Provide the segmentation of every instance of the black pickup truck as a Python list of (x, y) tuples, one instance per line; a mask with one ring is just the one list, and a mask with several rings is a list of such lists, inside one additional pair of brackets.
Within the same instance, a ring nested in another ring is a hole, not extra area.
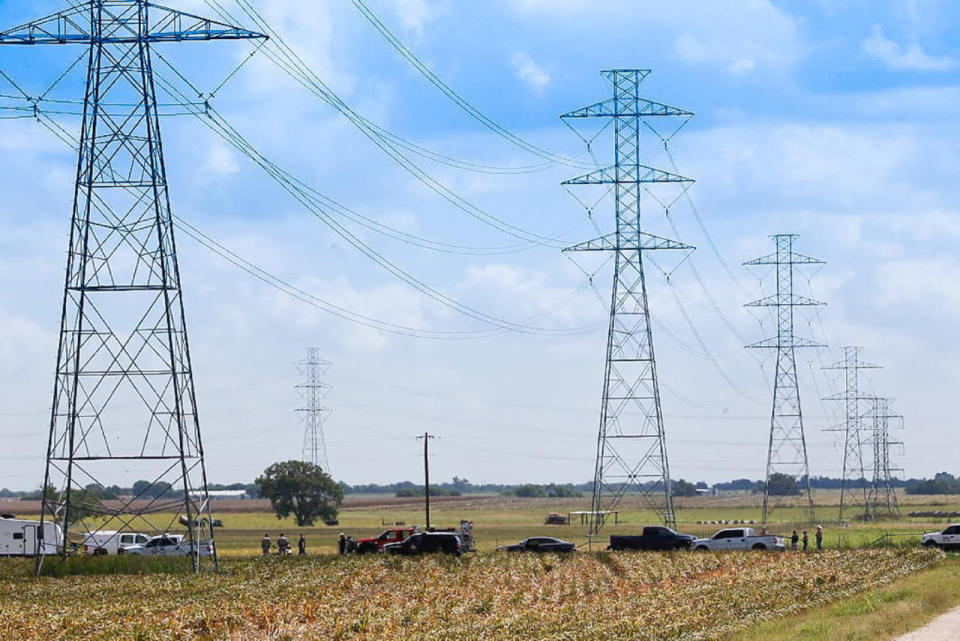
[(691, 543), (696, 537), (679, 533), (669, 528), (661, 526), (649, 526), (643, 528), (642, 535), (611, 535), (608, 549), (613, 550), (666, 550), (689, 549)]

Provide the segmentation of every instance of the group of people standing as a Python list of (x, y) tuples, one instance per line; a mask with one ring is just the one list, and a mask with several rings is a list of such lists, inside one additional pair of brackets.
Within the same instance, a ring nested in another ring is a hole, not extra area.
[[(791, 550), (795, 551), (799, 550), (799, 546), (802, 541), (802, 551), (807, 552), (809, 540), (807, 530), (802, 530), (802, 537), (799, 535), (797, 530), (793, 530), (790, 538), (791, 544)], [(823, 548), (823, 527), (818, 525), (815, 532), (816, 549), (821, 552)]]
[[(276, 542), (277, 552), (280, 556), (285, 556), (291, 554), (290, 543), (282, 532)], [(262, 554), (265, 556), (269, 555), (273, 544), (268, 533), (265, 533), (261, 541)], [(300, 534), (299, 539), (297, 543), (298, 555), (306, 555), (306, 542), (303, 534)]]

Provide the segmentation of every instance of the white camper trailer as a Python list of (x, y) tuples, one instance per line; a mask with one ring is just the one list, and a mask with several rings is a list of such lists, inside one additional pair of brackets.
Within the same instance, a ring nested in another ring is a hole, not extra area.
[(63, 531), (59, 525), (49, 522), (43, 523), (43, 531), (40, 530), (41, 525), (39, 521), (18, 519), (11, 515), (5, 514), (0, 516), (0, 556), (27, 556), (52, 555), (60, 553), (63, 540)]

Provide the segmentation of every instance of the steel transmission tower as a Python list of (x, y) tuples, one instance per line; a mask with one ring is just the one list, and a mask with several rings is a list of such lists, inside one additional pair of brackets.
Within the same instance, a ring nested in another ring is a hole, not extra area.
[(902, 445), (902, 442), (890, 440), (890, 419), (902, 421), (903, 416), (889, 413), (890, 398), (873, 398), (870, 416), (872, 420), (871, 439), (873, 450), (872, 480), (867, 500), (869, 518), (888, 517), (899, 518), (899, 508), (895, 490), (892, 484), (893, 473), (902, 470), (891, 466), (890, 449), (891, 445)]
[[(844, 511), (849, 501), (847, 494), (849, 490), (848, 486), (853, 480), (860, 488), (865, 516), (869, 517), (868, 487), (865, 475), (866, 470), (863, 458), (862, 419), (860, 401), (873, 401), (875, 397), (863, 394), (859, 388), (859, 371), (865, 369), (876, 369), (880, 366), (861, 361), (859, 356), (862, 347), (845, 346), (844, 351), (844, 360), (824, 367), (825, 370), (842, 370), (844, 374), (844, 391), (824, 398), (829, 401), (840, 401), (844, 402), (845, 420), (843, 426), (830, 428), (826, 431), (839, 431), (844, 433), (844, 449), (839, 516), (839, 521), (843, 521)], [(851, 479), (852, 474), (858, 475)]]
[(643, 233), (641, 221), (641, 190), (646, 183), (689, 183), (691, 179), (640, 165), (640, 131), (644, 119), (650, 117), (691, 117), (692, 113), (640, 98), (640, 84), (651, 71), (624, 69), (601, 72), (613, 84), (613, 97), (561, 116), (565, 119), (604, 118), (614, 120), (615, 165), (562, 183), (566, 185), (612, 185), (615, 192), (616, 230), (604, 236), (563, 250), (615, 252), (613, 283), (591, 514), (590, 534), (596, 535), (604, 523), (604, 512), (614, 510), (627, 492), (638, 492), (667, 525), (675, 525), (672, 492), (643, 261), (644, 252), (669, 249), (693, 250), (689, 245)]
[(304, 406), (296, 409), (301, 415), (305, 424), (302, 456), (303, 460), (319, 466), (326, 472), (330, 472), (324, 433), (324, 417), (329, 411), (323, 404), (323, 400), (331, 387), (322, 380), (333, 364), (320, 358), (318, 347), (307, 348), (306, 358), (296, 364), (304, 380), (295, 387), (301, 394), (304, 400)]
[(784, 475), (793, 478), (806, 496), (809, 520), (814, 523), (814, 509), (795, 355), (796, 348), (823, 347), (809, 339), (796, 336), (794, 330), (794, 309), (800, 306), (817, 306), (823, 303), (794, 293), (795, 265), (823, 264), (823, 261), (796, 253), (793, 248), (798, 235), (792, 234), (780, 234), (772, 236), (777, 251), (769, 255), (744, 263), (748, 266), (775, 266), (776, 294), (748, 303), (748, 307), (776, 307), (777, 335), (745, 347), (776, 350), (776, 365), (762, 513), (762, 522), (765, 526), (772, 508), (771, 501), (771, 476)]
[[(0, 33), (0, 45), (80, 44), (89, 48), (86, 89), (46, 463), (41, 521), (52, 520), (63, 526), (62, 552), (67, 553), (70, 530), (152, 529), (160, 533), (183, 525), (189, 542), (213, 539), (211, 516), (163, 154), (150, 49), (155, 43), (250, 38), (265, 36), (138, 0), (88, 0), (54, 15)], [(105, 488), (123, 479), (133, 481), (132, 473), (150, 482), (134, 496), (118, 496)], [(194, 570), (200, 569), (200, 545), (195, 545)]]

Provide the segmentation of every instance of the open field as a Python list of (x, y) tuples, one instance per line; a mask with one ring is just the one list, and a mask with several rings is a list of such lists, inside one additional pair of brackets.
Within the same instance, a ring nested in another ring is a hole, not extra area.
[(481, 553), (460, 558), (324, 557), (226, 560), (223, 575), (149, 574), (28, 578), (29, 562), (0, 562), (0, 638), (31, 640), (107, 638), (121, 640), (301, 639), (306, 640), (435, 638), (441, 632), (445, 637), (496, 640), (569, 639), (614, 641), (622, 639), (720, 639), (757, 621), (778, 617), (894, 581), (942, 562), (944, 555), (936, 550), (841, 550), (815, 554), (592, 553), (567, 556), (519, 556)]
[[(259, 500), (217, 501), (215, 511), (225, 525), (216, 532), (219, 551), (226, 556), (251, 555), (259, 553), (259, 538), (268, 531), (275, 540), (281, 531), (295, 539), (301, 532), (306, 536), (310, 553), (334, 553), (338, 533), (343, 532), (356, 538), (376, 535), (390, 523), (424, 524), (423, 500), (380, 495), (349, 495), (340, 514), (340, 525), (297, 528), (292, 518), (278, 520), (269, 510), (269, 502)], [(587, 527), (576, 520), (569, 526), (544, 526), (544, 518), (550, 511), (565, 512), (589, 509), (589, 499), (528, 499), (483, 495), (468, 495), (461, 497), (438, 497), (432, 501), (432, 523), (440, 527), (456, 526), (462, 518), (474, 521), (476, 542), (479, 550), (490, 550), (499, 545), (534, 535), (548, 534), (583, 544), (587, 543)], [(817, 493), (816, 518), (826, 526), (824, 542), (827, 548), (864, 547), (888, 533), (896, 534), (890, 543), (919, 544), (919, 533), (941, 529), (945, 522), (959, 519), (903, 518), (896, 521), (838, 524), (839, 492), (822, 491)], [(678, 498), (678, 530), (706, 537), (723, 526), (703, 522), (731, 520), (760, 520), (760, 498), (760, 495)], [(618, 526), (611, 521), (604, 529), (603, 535), (637, 532), (642, 525), (657, 522), (654, 513), (640, 508), (637, 498), (626, 497)], [(900, 496), (904, 514), (910, 511), (960, 511), (960, 496), (908, 496)], [(786, 504), (773, 512), (772, 532), (788, 534), (793, 527), (802, 528), (806, 513), (795, 499), (787, 499)], [(29, 516), (37, 503), (24, 501), (0, 501), (0, 512), (11, 512)], [(174, 516), (161, 514), (150, 517), (157, 528), (177, 531), (179, 527), (168, 525)], [(153, 530), (144, 524), (133, 523), (133, 529)]]

